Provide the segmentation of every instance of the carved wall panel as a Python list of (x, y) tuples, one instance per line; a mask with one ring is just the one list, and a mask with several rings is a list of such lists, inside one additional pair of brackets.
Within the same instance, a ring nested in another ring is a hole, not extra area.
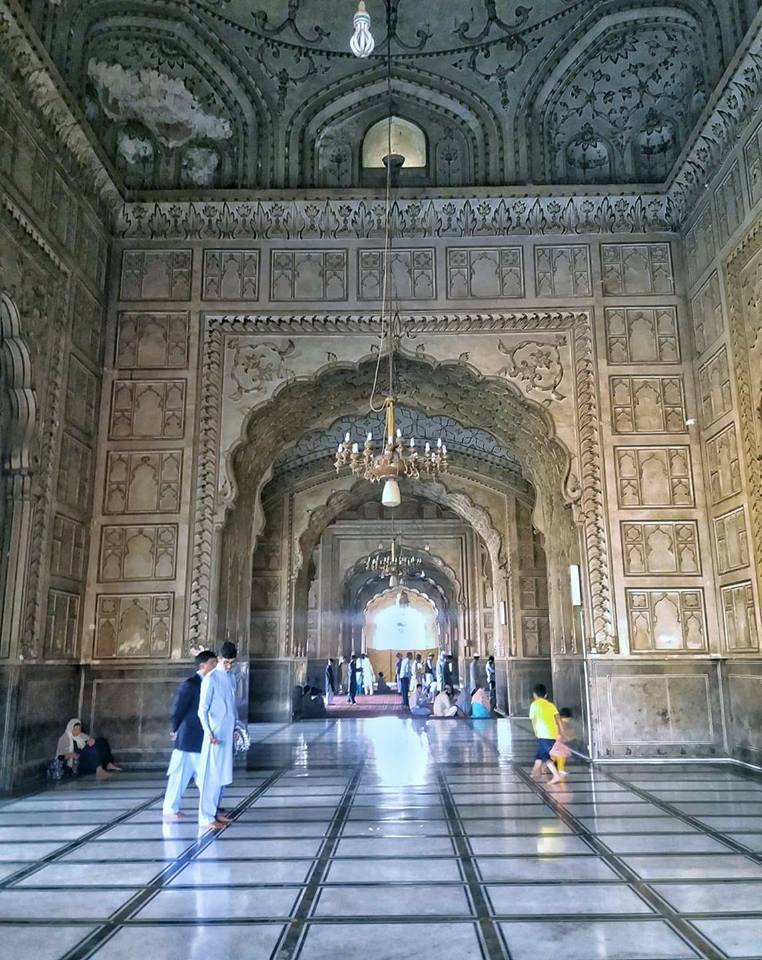
[(722, 333), (724, 326), (724, 320), (718, 271), (714, 271), (692, 299), (691, 303), (696, 350), (700, 354), (713, 344)]
[(522, 608), (529, 609), (547, 608), (548, 603), (547, 590), (547, 577), (531, 577), (521, 576), (519, 579), (519, 598)]
[(64, 246), (72, 247), (75, 242), (77, 223), (77, 202), (71, 191), (65, 182), (60, 172), (54, 168), (50, 180), (49, 217), (49, 223), (56, 237)]
[(714, 258), (716, 250), (711, 204), (707, 204), (700, 213), (685, 235), (685, 250), (689, 279), (693, 283), (702, 275)]
[(146, 594), (99, 595), (97, 599), (95, 651), (96, 658), (168, 658), (170, 651), (170, 640), (172, 632), (173, 594), (169, 593)]
[(752, 583), (748, 581), (721, 587), (722, 607), (725, 629), (726, 645), (729, 652), (750, 653), (759, 651), (759, 636)]
[(741, 471), (738, 448), (736, 429), (734, 423), (706, 442), (707, 458), (709, 470), (709, 493), (712, 504), (717, 504), (735, 494), (740, 493), (742, 488)]
[(64, 577), (76, 580), (81, 580), (84, 570), (85, 529), (83, 524), (66, 516), (55, 514), (53, 521), (51, 562), (51, 574), (55, 576)]
[(279, 610), (281, 603), (281, 583), (279, 578), (258, 576), (252, 579), (252, 610), (257, 612), (264, 611), (274, 611)]
[(259, 296), (259, 250), (205, 249), (203, 259), (202, 299), (210, 300), (255, 301)]
[(684, 433), (686, 429), (682, 376), (639, 377), (627, 376), (610, 377), (613, 428), (615, 433)]
[(95, 418), (99, 385), (98, 378), (73, 355), (69, 359), (65, 409), (67, 421), (89, 435), (95, 431)]
[[(433, 248), (417, 248), (407, 249), (395, 247), (392, 251), (390, 265), (391, 294), (398, 299), (432, 299), (436, 297), (435, 253)], [(378, 249), (359, 249), (358, 254), (358, 296), (360, 300), (382, 300), (385, 271), (383, 251)]]
[(606, 328), (608, 361), (612, 364), (645, 363), (675, 363), (681, 361), (675, 307), (639, 308), (615, 307), (604, 310)]
[(524, 282), (522, 252), (521, 247), (447, 247), (447, 296), (452, 299), (524, 297)]
[(115, 364), (118, 368), (128, 369), (173, 368), (188, 368), (188, 356), (189, 314), (184, 312), (157, 312), (145, 313), (119, 312), (117, 322), (117, 340)]
[(175, 575), (178, 530), (176, 525), (157, 525), (123, 526), (103, 526), (101, 536), (98, 578), (100, 582), (172, 579)]
[(603, 292), (605, 296), (673, 294), (674, 290), (674, 281), (669, 243), (635, 243), (633, 244), (601, 244), (601, 257)]
[(52, 589), (48, 593), (47, 616), (44, 647), (44, 657), (54, 659), (71, 658), (76, 655), (79, 617), (80, 598), (78, 594)]
[(698, 589), (678, 589), (662, 590), (658, 589), (638, 590), (629, 589), (625, 591), (630, 631), (630, 648), (632, 653), (672, 652), (676, 653), (683, 652), (688, 653), (706, 651), (707, 643), (704, 613), (703, 591)]
[(101, 306), (80, 280), (75, 286), (72, 322), (72, 342), (94, 365), (100, 366), (102, 359), (102, 353), (104, 318)]
[(585, 245), (559, 245), (555, 246), (538, 246), (534, 247), (535, 269), (535, 292), (537, 296), (553, 297), (588, 296), (592, 295), (592, 286), (589, 247)]
[(695, 521), (629, 522), (621, 523), (622, 545), (625, 574), (630, 575), (688, 575), (701, 573), (697, 526)]
[(123, 514), (176, 513), (180, 507), (183, 452), (179, 451), (111, 452), (107, 454), (104, 512), (108, 514)]
[(92, 468), (92, 449), (68, 433), (63, 433), (56, 492), (58, 501), (82, 512), (86, 511), (90, 503)]
[(113, 439), (182, 439), (184, 432), (185, 410), (185, 380), (116, 380), (113, 384), (109, 436)]
[(272, 250), (270, 257), (270, 299), (276, 301), (345, 300), (348, 294), (347, 253), (345, 249), (328, 251), (306, 250)]
[(724, 574), (748, 565), (750, 560), (747, 528), (744, 508), (740, 507), (734, 510), (713, 519), (718, 566), (718, 573)]
[(614, 447), (617, 482), (618, 504), (621, 508), (648, 506), (661, 507), (694, 506), (694, 499), (690, 452), (687, 447)]
[(746, 143), (743, 152), (747, 177), (747, 184), (749, 207), (753, 208), (762, 196), (762, 124), (758, 124)]
[(125, 300), (190, 300), (191, 286), (192, 250), (128, 250), (123, 252), (120, 289), (120, 299)]
[(527, 657), (550, 657), (551, 649), (549, 616), (522, 614), (521, 620), (523, 643), (523, 654)]
[(722, 347), (716, 354), (699, 367), (699, 379), (704, 427), (708, 427), (732, 408), (732, 397), (730, 373), (726, 348)]
[(736, 160), (714, 191), (720, 246), (724, 245), (737, 230), (744, 218), (743, 192), (739, 165)]

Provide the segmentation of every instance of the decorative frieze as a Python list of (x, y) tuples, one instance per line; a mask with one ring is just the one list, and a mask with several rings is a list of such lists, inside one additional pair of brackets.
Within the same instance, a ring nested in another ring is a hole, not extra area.
[(592, 295), (592, 287), (589, 248), (587, 245), (555, 245), (534, 247), (535, 271), (535, 292), (538, 297), (564, 298), (572, 296), (586, 297)]
[(113, 385), (109, 435), (112, 439), (182, 439), (184, 432), (185, 410), (185, 380), (116, 380)]
[(604, 311), (606, 328), (608, 361), (612, 364), (657, 363), (676, 363), (680, 361), (680, 355), (676, 311), (673, 306), (651, 308), (623, 307), (608, 308)]
[[(435, 252), (433, 248), (394, 248), (390, 254), (389, 276), (391, 283), (390, 295), (399, 300), (427, 300), (436, 298)], [(360, 249), (358, 253), (358, 299), (363, 300), (382, 300), (383, 294), (385, 268), (384, 263), (384, 251), (380, 249)]]
[(131, 514), (176, 513), (180, 506), (183, 451), (162, 451), (118, 452), (110, 451), (107, 455), (104, 503), (104, 514)]
[(116, 525), (102, 527), (98, 574), (98, 582), (134, 581), (164, 579), (173, 579), (175, 575), (177, 544), (177, 525)]
[(660, 652), (683, 653), (705, 652), (708, 648), (704, 612), (703, 590), (697, 589), (655, 589), (639, 590), (629, 589), (625, 591), (630, 637), (630, 651), (634, 654)]
[(620, 508), (653, 507), (691, 507), (695, 505), (694, 499), (690, 452), (688, 446), (674, 447), (649, 446), (645, 447), (614, 447), (618, 504)]
[(606, 296), (674, 294), (674, 282), (669, 243), (633, 243), (631, 244), (601, 244), (601, 257), (603, 292)]
[(610, 385), (613, 427), (614, 432), (619, 434), (634, 433), (684, 433), (686, 429), (682, 376), (655, 376), (649, 377), (617, 376), (610, 378)]
[(342, 301), (347, 299), (348, 291), (347, 264), (347, 249), (325, 250), (304, 249), (300, 250), (277, 250), (271, 250), (270, 263), (270, 299), (274, 301)]
[(718, 573), (723, 574), (748, 566), (750, 560), (748, 538), (744, 507), (740, 507), (713, 519), (713, 523), (717, 555)]
[(729, 497), (741, 492), (742, 487), (741, 472), (735, 424), (731, 425), (713, 437), (706, 442), (707, 457), (709, 472), (709, 491), (711, 504), (718, 504)]
[(190, 300), (191, 284), (192, 250), (165, 250), (123, 250), (120, 289), (120, 299), (125, 300)]
[(120, 312), (118, 316), (115, 364), (119, 369), (145, 369), (160, 368), (165, 369), (188, 368), (189, 313), (185, 312), (152, 312), (148, 313)]
[(205, 249), (203, 258), (202, 298), (206, 300), (243, 301), (256, 301), (259, 296), (259, 268), (260, 258), (259, 249), (239, 250), (226, 249)]
[(447, 247), (447, 297), (451, 299), (496, 298), (523, 297), (525, 288), (523, 272), (522, 251), (520, 247)]
[(173, 593), (98, 595), (96, 613), (95, 647), (94, 654), (97, 659), (122, 658), (168, 658), (170, 651), (174, 597)]
[(732, 653), (754, 653), (759, 651), (759, 635), (752, 582), (746, 581), (721, 587), (722, 612), (725, 629), (726, 649)]

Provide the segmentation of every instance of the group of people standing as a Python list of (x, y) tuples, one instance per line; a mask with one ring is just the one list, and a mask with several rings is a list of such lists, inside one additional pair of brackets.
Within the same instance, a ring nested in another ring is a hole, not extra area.
[[(347, 703), (356, 703), (356, 696), (363, 694), (370, 696), (376, 693), (388, 693), (392, 692), (385, 680), (384, 675), (380, 671), (377, 679), (370, 657), (366, 654), (351, 653), (349, 660), (328, 658), (324, 673), (324, 687), (326, 704), (331, 704), (336, 696), (346, 691)], [(345, 670), (346, 668), (346, 688), (344, 684)]]

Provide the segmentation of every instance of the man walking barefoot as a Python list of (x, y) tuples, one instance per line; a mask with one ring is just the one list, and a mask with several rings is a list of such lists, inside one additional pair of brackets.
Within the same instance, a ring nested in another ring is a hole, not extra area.
[(224, 786), (233, 781), (233, 735), (237, 718), (234, 682), (230, 672), (235, 664), (237, 650), (234, 643), (227, 641), (221, 647), (218, 665), (202, 679), (198, 715), (205, 734), (200, 757), (198, 783), (200, 792), (199, 811), (199, 825), (204, 828), (218, 830), (231, 821), (219, 811), (221, 797)]

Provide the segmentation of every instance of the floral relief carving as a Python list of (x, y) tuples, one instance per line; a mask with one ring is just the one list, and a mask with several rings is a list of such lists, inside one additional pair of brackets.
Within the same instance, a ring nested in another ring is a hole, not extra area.
[(232, 357), (230, 376), (236, 388), (228, 395), (236, 402), (241, 400), (246, 396), (264, 393), (269, 384), (291, 379), (294, 375), (293, 370), (286, 364), (286, 359), (296, 353), (296, 343), (289, 339), (285, 344), (270, 342), (252, 344), (251, 342), (234, 342), (229, 347)]
[(514, 347), (508, 347), (503, 341), (499, 341), (497, 347), (499, 353), (508, 358), (508, 363), (499, 371), (499, 375), (511, 379), (516, 379), (523, 385), (527, 392), (545, 395), (542, 402), (548, 404), (551, 400), (562, 401), (566, 396), (557, 389), (563, 380), (564, 370), (558, 347), (566, 344), (566, 338), (561, 338), (553, 342), (523, 341)]

